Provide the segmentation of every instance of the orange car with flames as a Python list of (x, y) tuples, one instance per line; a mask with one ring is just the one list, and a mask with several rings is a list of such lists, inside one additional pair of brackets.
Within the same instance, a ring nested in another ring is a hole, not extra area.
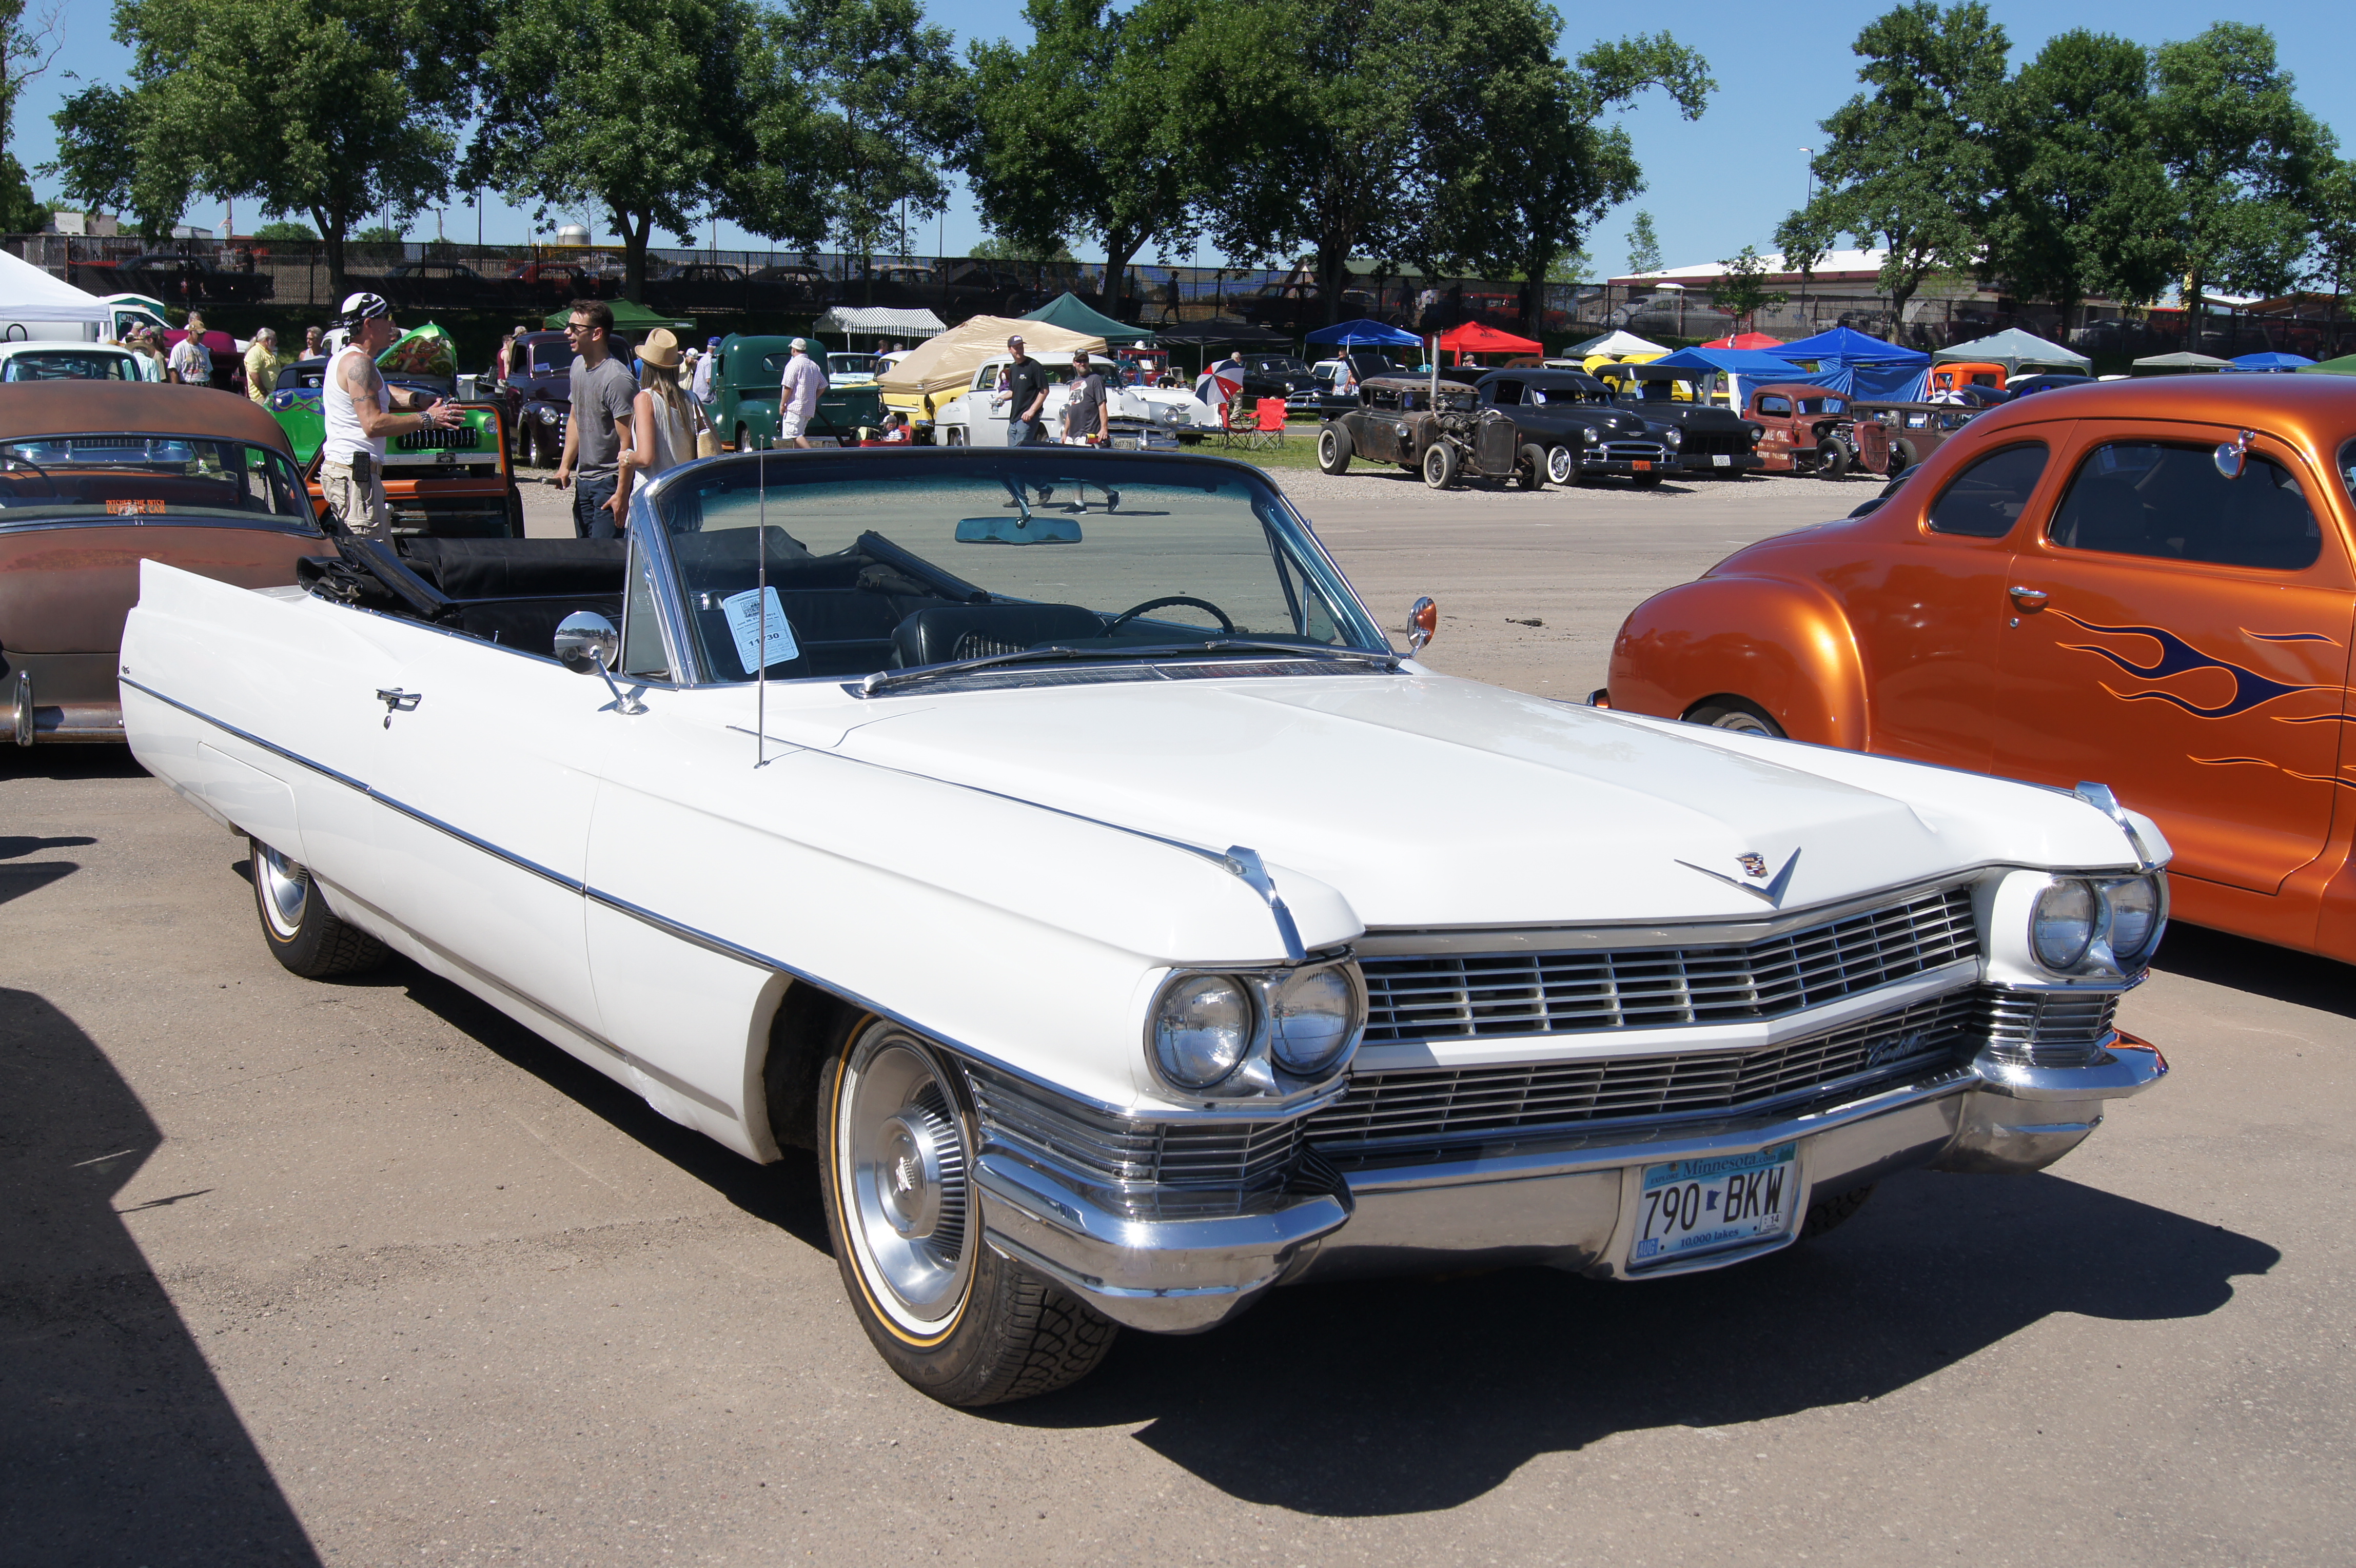
[(1619, 631), (1604, 700), (1613, 707), (1985, 771), (2062, 788), (2097, 779), (2161, 824), (2173, 845), (2177, 913), (2196, 923), (2356, 961), (2356, 706), (2350, 703), (2350, 645), (2356, 624), (2356, 383), (2337, 377), (2251, 377), (2128, 381), (2061, 391), (1982, 413), (1891, 494), (1848, 520), (1761, 542), (1637, 607)]

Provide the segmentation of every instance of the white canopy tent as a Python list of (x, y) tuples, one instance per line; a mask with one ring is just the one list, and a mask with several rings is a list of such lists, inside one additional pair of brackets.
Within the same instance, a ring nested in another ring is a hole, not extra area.
[(1634, 354), (1666, 355), (1671, 351), (1665, 347), (1650, 341), (1623, 329), (1614, 330), (1566, 349), (1559, 357), (1580, 359), (1601, 355), (1622, 356)]
[(2091, 374), (2091, 359), (2018, 328), (1935, 351), (1932, 357), (1933, 362), (1973, 361), (2002, 365), (2008, 377), (2019, 374), (2027, 366)]
[(814, 323), (814, 331), (822, 336), (830, 333), (844, 335), (846, 341), (851, 337), (890, 338), (916, 343), (948, 331), (947, 324), (929, 309), (836, 306), (826, 311)]
[(0, 335), (9, 338), (63, 338), (91, 341), (106, 336), (112, 313), (104, 302), (6, 252), (0, 250)]

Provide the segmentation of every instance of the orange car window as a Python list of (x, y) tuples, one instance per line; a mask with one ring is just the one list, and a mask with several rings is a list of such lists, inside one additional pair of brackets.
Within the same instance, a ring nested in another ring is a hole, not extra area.
[(2047, 532), (2054, 542), (2069, 548), (2276, 570), (2297, 570), (2312, 564), (2320, 553), (2320, 531), (2293, 474), (2280, 464), (2252, 451), (2239, 479), (2228, 479), (2217, 470), (2211, 447), (2187, 443), (2129, 441), (2098, 445), (2081, 463)]
[(1969, 537), (2001, 538), (2009, 532), (2022, 512), (2051, 456), (2043, 442), (2032, 442), (2006, 447), (1970, 463), (1944, 489), (1930, 510), (1926, 521), (1933, 532)]

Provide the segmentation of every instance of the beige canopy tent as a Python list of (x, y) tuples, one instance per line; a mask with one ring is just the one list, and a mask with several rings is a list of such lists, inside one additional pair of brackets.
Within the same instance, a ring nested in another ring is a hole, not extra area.
[(979, 315), (948, 331), (922, 342), (878, 380), (887, 398), (923, 399), (934, 393), (967, 388), (974, 371), (988, 360), (1003, 354), (1009, 336), (1022, 336), (1032, 351), (1102, 353), (1106, 340), (1040, 322)]

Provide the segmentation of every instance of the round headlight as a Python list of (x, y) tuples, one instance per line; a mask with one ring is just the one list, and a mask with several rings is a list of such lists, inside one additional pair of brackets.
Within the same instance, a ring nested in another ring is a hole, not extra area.
[(1582, 425), (1580, 434), (1582, 444), (1590, 444), (1598, 439), (1597, 433), (1594, 427)]
[(2156, 876), (2146, 876), (2108, 886), (2103, 892), (2110, 916), (2110, 944), (2114, 955), (2124, 967), (2139, 962), (2156, 944), (2163, 920), (2161, 888)]
[(1347, 1048), (1358, 1023), (1355, 993), (1342, 971), (1331, 967), (1292, 974), (1276, 987), (1272, 999), (1272, 1051), (1279, 1064), (1288, 1071), (1302, 1078), (1322, 1078), (1334, 1067)]
[(1165, 991), (1157, 1007), (1152, 1034), (1156, 1062), (1163, 1076), (1174, 1084), (1192, 1089), (1210, 1088), (1232, 1073), (1244, 1058), (1252, 1041), (1253, 1008), (1243, 983), (1225, 975), (1191, 976)]
[(1766, 433), (1763, 427), (1754, 424), (1748, 427), (1751, 440), (1754, 445), (1759, 441), (1764, 438)]
[(1674, 449), (1681, 446), (1683, 438), (1681, 427), (1670, 426), (1664, 433), (1665, 445)]
[(2073, 969), (2083, 960), (2094, 934), (2096, 917), (2095, 895), (2091, 886), (2083, 880), (2066, 879), (2055, 881), (2037, 896), (2030, 918), (2032, 947), (2039, 962), (2058, 972)]
[(536, 417), (543, 424), (553, 424), (559, 416), (552, 407), (543, 406), (536, 410)]

